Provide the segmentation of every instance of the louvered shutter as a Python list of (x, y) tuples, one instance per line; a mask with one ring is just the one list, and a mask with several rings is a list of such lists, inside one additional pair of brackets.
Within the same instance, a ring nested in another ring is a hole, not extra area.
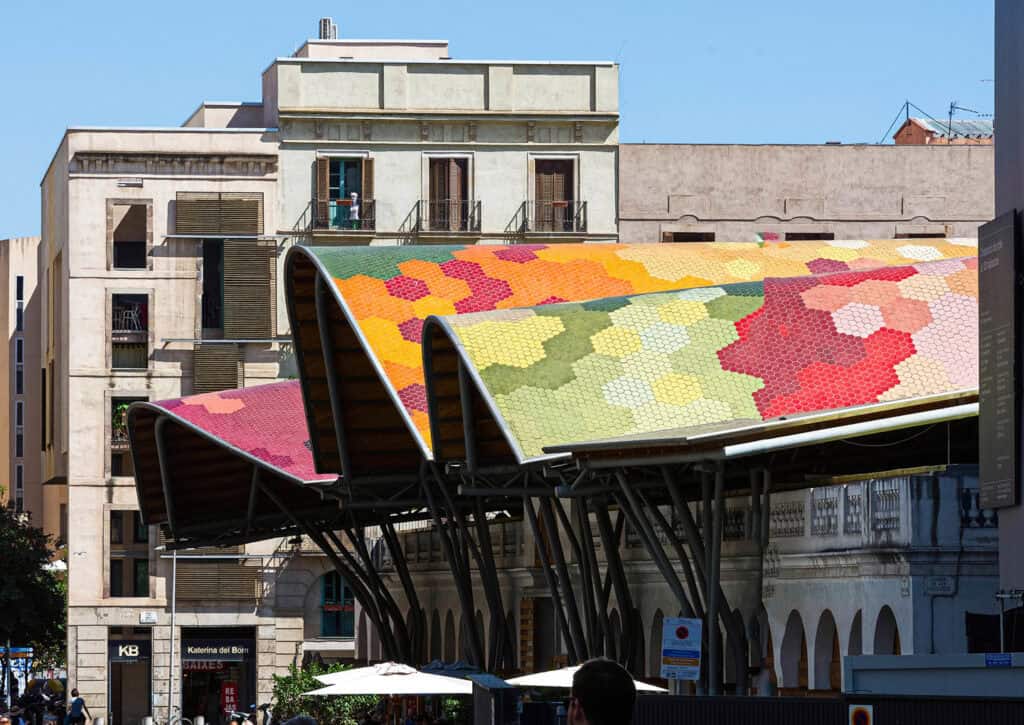
[(176, 588), (177, 598), (184, 601), (253, 600), (258, 598), (259, 568), (232, 562), (204, 561), (178, 562)]
[(272, 242), (256, 242), (249, 240), (225, 239), (223, 260), (224, 336), (229, 339), (266, 339), (272, 337), (274, 298), (272, 282), (276, 258), (276, 245)]
[(316, 190), (315, 217), (316, 227), (325, 228), (329, 227), (330, 177), (330, 159), (326, 157), (316, 158), (315, 167), (315, 184)]
[(194, 347), (193, 358), (193, 393), (197, 394), (237, 388), (239, 384), (238, 366), (239, 356), (238, 346), (234, 344), (211, 344), (203, 345), (199, 344)]
[(374, 190), (374, 159), (370, 158), (365, 158), (362, 164), (362, 200), (367, 201), (375, 199)]
[(462, 217), (462, 211), (461, 207), (462, 197), (463, 170), (459, 159), (448, 159), (448, 191), (450, 203), (449, 220), (448, 230), (457, 230), (461, 229)]
[(178, 192), (176, 196), (175, 211), (175, 229), (177, 234), (218, 236), (232, 234), (254, 236), (263, 234), (263, 194), (259, 192)]

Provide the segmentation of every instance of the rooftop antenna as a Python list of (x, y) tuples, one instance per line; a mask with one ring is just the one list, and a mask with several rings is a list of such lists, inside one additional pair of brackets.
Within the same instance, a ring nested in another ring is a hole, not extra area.
[(319, 21), (319, 31), (318, 36), (320, 40), (335, 40), (337, 37), (337, 26), (331, 17), (322, 17)]

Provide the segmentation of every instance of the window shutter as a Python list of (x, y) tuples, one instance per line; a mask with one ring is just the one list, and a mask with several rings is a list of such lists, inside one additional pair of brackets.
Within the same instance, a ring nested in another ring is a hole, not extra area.
[(459, 159), (452, 158), (448, 160), (448, 190), (450, 202), (449, 219), (449, 230), (457, 230), (461, 228), (461, 210), (462, 168)]
[(258, 585), (259, 567), (245, 565), (233, 562), (225, 562), (192, 561), (178, 563), (177, 580), (177, 599), (188, 601), (241, 600), (249, 601), (257, 599), (259, 595)]
[(239, 383), (238, 367), (239, 355), (238, 345), (233, 344), (215, 344), (195, 345), (193, 355), (193, 394), (212, 392), (237, 388)]
[(263, 235), (263, 194), (259, 192), (178, 192), (176, 196), (175, 213), (175, 229), (177, 234), (200, 235), (204, 234), (215, 235), (235, 234), (242, 235)]
[(223, 260), (224, 336), (229, 339), (265, 339), (272, 336), (274, 296), (271, 282), (276, 260), (276, 245), (272, 242), (254, 242), (249, 240), (225, 239)]
[(374, 193), (374, 159), (370, 158), (365, 158), (362, 164), (362, 200), (372, 200), (375, 198)]
[(316, 226), (325, 228), (329, 226), (329, 195), (330, 173), (330, 159), (326, 157), (318, 157), (315, 163), (315, 178), (316, 193), (315, 216)]

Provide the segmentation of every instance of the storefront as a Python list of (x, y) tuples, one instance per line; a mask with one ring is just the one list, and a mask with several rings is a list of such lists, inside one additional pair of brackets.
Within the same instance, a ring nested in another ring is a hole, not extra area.
[(248, 711), (256, 702), (256, 655), (255, 632), (253, 628), (196, 628), (182, 630), (182, 708), (184, 717), (192, 719), (202, 715), (209, 725), (221, 725), (227, 722), (231, 711)]
[(151, 668), (152, 646), (149, 628), (111, 628), (108, 643), (108, 695), (110, 725), (139, 725), (145, 717), (151, 714)]

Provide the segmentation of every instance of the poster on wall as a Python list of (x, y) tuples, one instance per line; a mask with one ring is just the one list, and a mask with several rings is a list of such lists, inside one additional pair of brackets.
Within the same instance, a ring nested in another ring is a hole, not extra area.
[(220, 696), (221, 700), (221, 711), (228, 715), (238, 711), (239, 694), (238, 689), (238, 685), (236, 682), (226, 681), (221, 684)]
[(698, 680), (700, 675), (702, 628), (701, 619), (681, 618), (666, 618), (663, 622), (661, 653), (661, 677), (670, 680)]

